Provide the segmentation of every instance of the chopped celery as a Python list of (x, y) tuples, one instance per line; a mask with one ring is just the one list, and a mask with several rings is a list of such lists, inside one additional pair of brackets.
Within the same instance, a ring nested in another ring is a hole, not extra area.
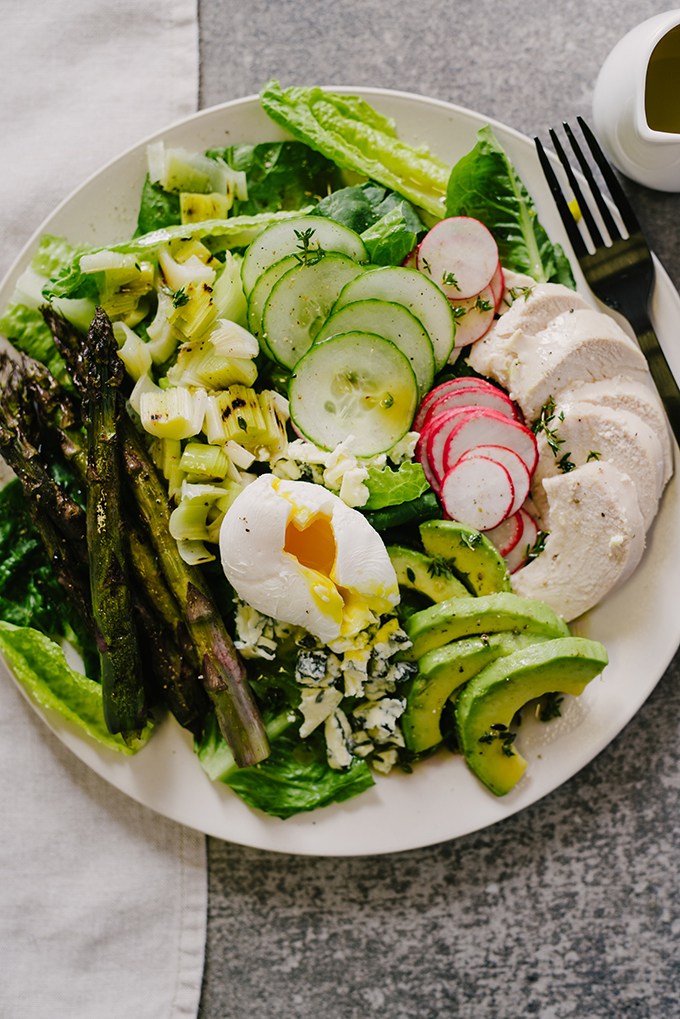
[(225, 161), (219, 158), (215, 159), (178, 147), (166, 148), (163, 142), (159, 141), (148, 146), (147, 151), (149, 177), (151, 181), (159, 183), (167, 192), (182, 192), (186, 191), (202, 193), (217, 192), (230, 197), (232, 202), (235, 193), (242, 200), (248, 199), (244, 173), (232, 170)]
[(235, 321), (219, 318), (216, 323), (214, 328), (209, 337), (210, 341), (216, 352), (226, 357), (239, 358), (255, 358), (259, 352), (259, 343), (254, 335)]
[(215, 478), (224, 479), (229, 471), (230, 461), (228, 456), (223, 447), (199, 442), (190, 442), (185, 446), (179, 461), (180, 468), (188, 475), (196, 476), (206, 479)]
[(208, 219), (226, 218), (233, 202), (227, 195), (216, 192), (206, 194), (183, 192), (180, 196), (180, 215), (182, 223), (199, 222)]
[(156, 386), (156, 390), (142, 392), (139, 405), (139, 412), (142, 425), (147, 432), (158, 437), (181, 439), (192, 437), (201, 430), (204, 418), (206, 394), (204, 390), (189, 390), (178, 386), (162, 390)]
[(208, 395), (205, 410), (205, 431), (210, 443), (224, 443), (231, 439), (248, 448), (262, 444), (264, 439), (268, 434), (268, 428), (256, 392), (242, 385), (233, 385), (222, 392)]
[(122, 322), (118, 321), (113, 323), (113, 329), (114, 335), (119, 345), (118, 353), (133, 381), (137, 382), (142, 375), (148, 374), (151, 368), (152, 360), (148, 345), (128, 326)]

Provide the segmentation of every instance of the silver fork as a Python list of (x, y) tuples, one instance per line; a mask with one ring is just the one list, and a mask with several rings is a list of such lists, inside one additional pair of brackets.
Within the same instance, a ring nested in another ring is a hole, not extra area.
[[(555, 131), (551, 129), (549, 133), (553, 147), (566, 173), (569, 186), (581, 212), (583, 231), (578, 225), (548, 157), (539, 139), (535, 138), (538, 157), (575, 255), (590, 289), (605, 304), (622, 315), (630, 323), (648, 363), (651, 375), (664, 405), (669, 422), (676, 439), (680, 444), (680, 391), (650, 321), (649, 308), (655, 282), (655, 268), (651, 253), (638, 221), (618, 180), (587, 123), (579, 116), (577, 120), (591, 154), (609, 191), (609, 201), (604, 197), (582, 147), (568, 124), (562, 125), (586, 183), (588, 198)], [(610, 202), (618, 211), (625, 233), (620, 228), (612, 213)], [(599, 224), (593, 211), (593, 205), (599, 215)]]

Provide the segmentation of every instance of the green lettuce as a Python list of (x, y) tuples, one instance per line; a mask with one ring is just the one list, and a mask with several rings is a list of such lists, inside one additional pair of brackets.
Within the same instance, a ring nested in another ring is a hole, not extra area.
[(71, 668), (62, 648), (42, 633), (32, 628), (16, 626), (8, 622), (0, 621), (0, 651), (11, 668), (14, 675), (33, 703), (42, 709), (55, 712), (84, 731), (101, 745), (125, 754), (135, 753), (146, 743), (151, 733), (151, 725), (147, 725), (139, 738), (126, 744), (120, 736), (109, 734), (104, 720), (101, 685)]
[(404, 461), (396, 470), (389, 467), (382, 468), (368, 467), (368, 477), (365, 482), (369, 492), (369, 499), (362, 509), (368, 511), (372, 511), (413, 501), (430, 489), (420, 462)]
[(277, 81), (269, 81), (260, 94), (261, 105), (272, 120), (287, 130), (294, 137), (320, 152), (342, 169), (352, 171), (369, 180), (373, 180), (398, 193), (438, 220), (442, 217), (450, 167), (423, 148), (414, 148), (400, 141), (393, 121), (383, 116), (364, 100), (356, 96), (336, 94), (317, 87), (293, 87), (283, 90)]
[(139, 236), (169, 226), (181, 223), (180, 206), (180, 199), (177, 193), (165, 191), (158, 182), (152, 182), (147, 174), (142, 188), (135, 235)]
[(258, 213), (285, 210), (297, 210), (315, 203), (326, 194), (340, 185), (340, 174), (334, 163), (305, 144), (294, 141), (255, 144), (240, 144), (221, 149), (210, 149), (206, 154), (213, 158), (220, 158), (233, 169), (245, 173), (248, 196), (247, 200), (234, 199), (233, 215), (253, 215)]
[(349, 769), (335, 770), (328, 765), (323, 746), (308, 739), (303, 746), (295, 734), (288, 735), (296, 715), (288, 711), (264, 723), (271, 741), (271, 754), (265, 761), (250, 767), (238, 768), (212, 716), (208, 721), (203, 736), (195, 745), (195, 751), (204, 770), (212, 780), (217, 780), (228, 786), (249, 806), (282, 819), (304, 812), (312, 811), (335, 802), (342, 802), (363, 792), (375, 784), (372, 774), (365, 761), (355, 757)]
[(501, 262), (506, 267), (529, 275), (539, 282), (559, 282), (571, 287), (575, 285), (569, 262), (561, 247), (552, 243), (538, 219), (533, 201), (507, 155), (488, 125), (478, 131), (476, 146), (453, 166), (449, 179), (446, 197), (446, 216), (466, 215), (479, 219), (492, 231), (498, 244)]
[(370, 262), (375, 265), (399, 265), (414, 248), (425, 227), (413, 206), (401, 196), (369, 180), (363, 184), (346, 187), (328, 195), (320, 201), (314, 212), (341, 223), (361, 236), (367, 249)]
[[(245, 247), (268, 226), (278, 220), (299, 215), (299, 212), (282, 211), (273, 213), (263, 213), (250, 216), (236, 216), (226, 219), (213, 219), (185, 224), (172, 224), (115, 244), (90, 250), (92, 252), (104, 250), (135, 255), (148, 260), (156, 259), (161, 248), (177, 240), (188, 239), (200, 239), (215, 252), (229, 248), (240, 249)], [(47, 299), (64, 298), (74, 299), (89, 296), (96, 287), (95, 274), (80, 271), (80, 254), (63, 268), (44, 288), (43, 292)], [(307, 208), (303, 212), (311, 211)]]

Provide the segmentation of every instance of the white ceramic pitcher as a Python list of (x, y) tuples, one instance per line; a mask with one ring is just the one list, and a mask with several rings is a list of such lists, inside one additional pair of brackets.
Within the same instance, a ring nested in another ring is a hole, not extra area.
[(596, 80), (593, 97), (593, 124), (598, 138), (613, 164), (628, 177), (651, 188), (666, 191), (680, 192), (680, 8), (657, 15), (640, 24), (621, 39), (608, 56)]

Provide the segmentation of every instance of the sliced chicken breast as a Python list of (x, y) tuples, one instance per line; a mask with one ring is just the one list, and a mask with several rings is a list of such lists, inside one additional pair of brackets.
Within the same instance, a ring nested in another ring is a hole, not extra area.
[(625, 581), (639, 563), (645, 547), (645, 524), (633, 482), (612, 463), (592, 461), (568, 473), (546, 478), (544, 484), (548, 502), (547, 525), (549, 532), (544, 549), (539, 556), (512, 576), (513, 588), (518, 595), (543, 600), (568, 621), (576, 618), (594, 606), (611, 590)]
[[(546, 479), (593, 460), (610, 462), (631, 479), (635, 487), (645, 526), (649, 527), (656, 514), (664, 483), (665, 467), (661, 442), (648, 424), (635, 414), (629, 411), (588, 403), (574, 402), (559, 404), (556, 408), (551, 430), (541, 432), (538, 437), (539, 459), (532, 481), (532, 498), (543, 522), (546, 511)], [(560, 444), (556, 453), (554, 446), (556, 441)]]
[(646, 382), (619, 377), (603, 381), (591, 382), (578, 385), (563, 392), (561, 399), (566, 403), (579, 402), (586, 402), (617, 409), (627, 410), (635, 414), (647, 423), (660, 441), (663, 451), (664, 470), (663, 481), (665, 485), (673, 474), (673, 455), (670, 430), (662, 403), (650, 380)]

